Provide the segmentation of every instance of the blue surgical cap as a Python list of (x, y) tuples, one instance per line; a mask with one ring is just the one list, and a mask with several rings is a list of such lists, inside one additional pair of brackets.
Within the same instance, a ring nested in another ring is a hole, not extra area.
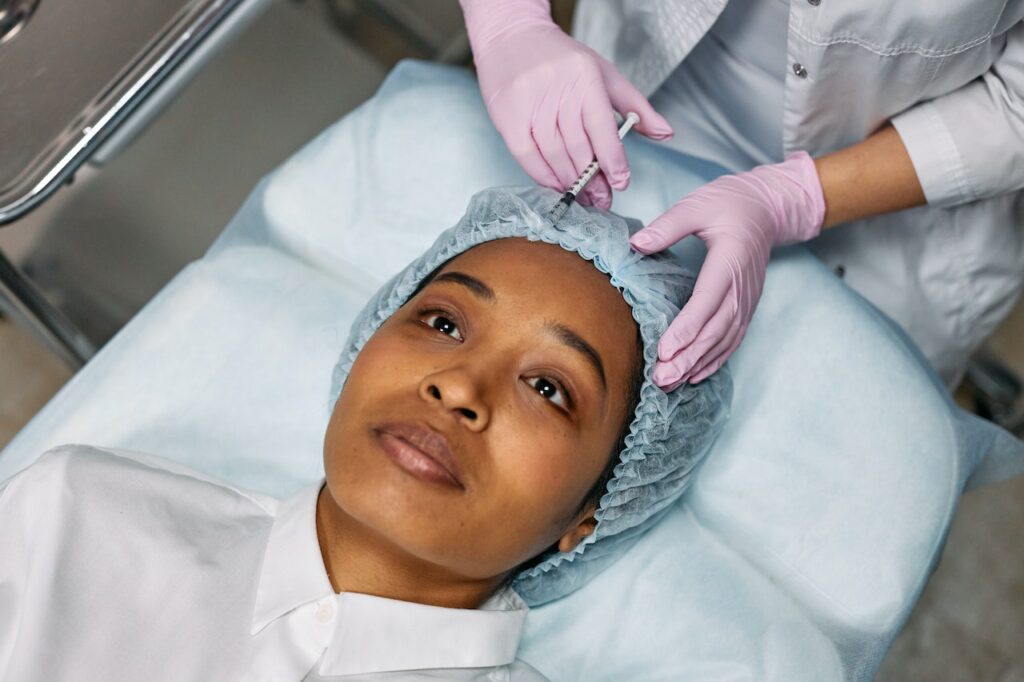
[(504, 238), (522, 238), (556, 244), (593, 263), (623, 295), (641, 332), (644, 366), (640, 398), (613, 475), (598, 505), (595, 531), (569, 552), (553, 552), (515, 577), (512, 586), (531, 607), (565, 596), (582, 586), (618, 558), (679, 499), (725, 422), (733, 388), (727, 365), (698, 385), (686, 384), (667, 394), (651, 381), (659, 339), (692, 291), (694, 279), (670, 252), (644, 257), (630, 250), (628, 236), (641, 225), (610, 213), (575, 205), (553, 226), (546, 215), (560, 196), (548, 189), (534, 187), (484, 190), (473, 197), (462, 220), (443, 233), (427, 251), (389, 281), (376, 294), (356, 318), (333, 375), (329, 405), (333, 408), (358, 353), (383, 322), (407, 301), (425, 277), (447, 261), (481, 243)]

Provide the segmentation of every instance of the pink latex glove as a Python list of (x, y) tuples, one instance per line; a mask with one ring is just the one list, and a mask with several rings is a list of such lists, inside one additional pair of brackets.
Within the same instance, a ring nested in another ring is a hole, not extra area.
[(645, 254), (660, 251), (692, 234), (704, 241), (708, 250), (689, 301), (660, 339), (658, 349), (659, 358), (653, 377), (658, 386), (670, 391), (686, 381), (697, 383), (714, 373), (730, 356), (742, 340), (760, 296), (771, 247), (809, 240), (820, 233), (825, 213), (824, 196), (814, 162), (806, 152), (796, 152), (779, 164), (759, 166), (744, 174), (721, 176), (691, 193), (629, 239), (634, 249)]
[(611, 205), (611, 187), (621, 191), (629, 185), (629, 168), (623, 146), (618, 137), (614, 113), (636, 112), (640, 119), (634, 129), (655, 140), (672, 137), (672, 128), (651, 106), (645, 97), (609, 62), (563, 32), (552, 20), (548, 0), (461, 0), (481, 90), (489, 115), (515, 159), (535, 182), (563, 193), (595, 157), (602, 170), (579, 197), (584, 204), (592, 203), (607, 210)]

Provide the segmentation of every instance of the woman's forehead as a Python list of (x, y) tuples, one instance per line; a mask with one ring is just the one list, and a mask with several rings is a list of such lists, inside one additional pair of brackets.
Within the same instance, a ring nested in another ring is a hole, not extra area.
[[(576, 280), (582, 285), (621, 296), (611, 284), (607, 276), (600, 272), (593, 264), (576, 253), (546, 242), (532, 241), (522, 238), (505, 238), (491, 241), (475, 246), (450, 260), (441, 271), (456, 270), (472, 267), (485, 271), (497, 278), (521, 278), (523, 274), (542, 272), (546, 278), (540, 282), (533, 282), (537, 287), (563, 281)], [(523, 281), (524, 286), (532, 283)]]
[(437, 275), (456, 272), (471, 275), (487, 285), (495, 297), (495, 302), (526, 304), (533, 308), (567, 307), (580, 313), (599, 312), (603, 321), (610, 315), (625, 315), (631, 317), (631, 312), (621, 293), (611, 283), (607, 275), (601, 272), (589, 261), (556, 245), (519, 238), (510, 238), (491, 241), (474, 247), (449, 261)]

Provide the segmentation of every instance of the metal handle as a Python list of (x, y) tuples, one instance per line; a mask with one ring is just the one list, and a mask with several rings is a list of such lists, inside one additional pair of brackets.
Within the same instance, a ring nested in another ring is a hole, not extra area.
[(0, 44), (14, 38), (22, 29), (36, 10), (39, 0), (0, 0)]

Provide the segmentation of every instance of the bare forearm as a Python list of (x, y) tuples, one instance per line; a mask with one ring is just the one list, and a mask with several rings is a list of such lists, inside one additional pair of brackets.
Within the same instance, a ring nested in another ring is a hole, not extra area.
[(924, 204), (926, 200), (909, 156), (897, 131), (891, 125), (887, 125), (863, 141), (819, 158), (815, 162), (825, 198), (826, 210), (823, 228), (877, 215), (897, 211)]

